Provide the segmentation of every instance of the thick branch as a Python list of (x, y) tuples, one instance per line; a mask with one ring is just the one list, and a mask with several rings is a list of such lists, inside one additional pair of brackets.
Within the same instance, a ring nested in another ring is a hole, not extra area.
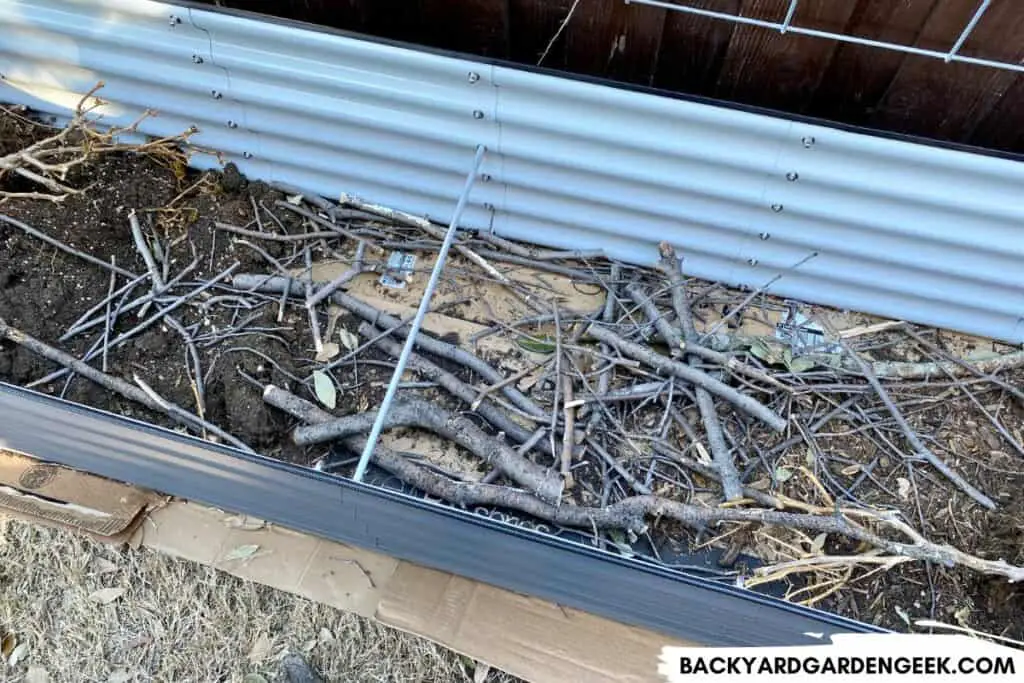
[[(406, 397), (395, 401), (387, 414), (385, 429), (400, 427), (417, 427), (431, 431), (465, 448), (490, 464), (500, 468), (504, 473), (545, 500), (556, 502), (560, 499), (564, 484), (561, 478), (553, 471), (535, 464), (521, 456), (507, 444), (483, 431), (468, 416), (452, 413), (428, 401), (417, 398)], [(297, 444), (308, 445), (370, 432), (377, 416), (377, 412), (364, 412), (324, 423), (295, 429), (294, 440)]]

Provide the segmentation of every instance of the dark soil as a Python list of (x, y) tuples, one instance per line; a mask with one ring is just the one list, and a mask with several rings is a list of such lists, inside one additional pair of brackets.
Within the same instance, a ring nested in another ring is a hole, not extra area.
[[(267, 272), (266, 261), (252, 250), (240, 248), (213, 228), (216, 220), (243, 226), (254, 219), (254, 207), (270, 206), (284, 195), (261, 183), (245, 181), (232, 166), (223, 174), (183, 174), (155, 159), (130, 155), (106, 156), (79, 169), (67, 182), (90, 190), (62, 202), (12, 200), (0, 206), (0, 211), (87, 253), (142, 274), (146, 267), (133, 244), (127, 216), (132, 209), (164, 240), (174, 241), (172, 275), (193, 260), (192, 246), (200, 263), (189, 280), (208, 281), (238, 260), (241, 272)], [(293, 376), (306, 377), (312, 369), (311, 337), (305, 316), (294, 306), (279, 323), (277, 303), (269, 299), (264, 306), (236, 312), (221, 306), (182, 309), (183, 323), (202, 322), (204, 331), (235, 328), (239, 317), (255, 316), (248, 327), (261, 330), (198, 348), (206, 375), (206, 418), (266, 455), (306, 466), (324, 454), (324, 448), (307, 451), (290, 443), (291, 420), (264, 405), (259, 389), (244, 378), (242, 372), (261, 382), (295, 387)], [(950, 489), (949, 483), (919, 466), (914, 477), (904, 465), (882, 458), (874, 473), (882, 485), (896, 491), (899, 478), (913, 477), (913, 491), (906, 504), (907, 518), (934, 541), (946, 542), (983, 557), (1024, 565), (1024, 462), (1006, 453), (990, 427), (940, 403), (914, 419), (933, 422), (932, 429), (966, 477), (995, 498), (1003, 507), (989, 514)], [(936, 619), (1020, 639), (1024, 637), (1024, 591), (999, 579), (986, 578), (970, 571), (909, 564), (865, 578), (859, 569), (845, 587), (819, 605), (831, 611), (901, 631), (911, 630), (907, 620)], [(84, 334), (62, 344), (57, 340), (84, 312), (107, 295), (109, 275), (98, 268), (58, 251), (0, 222), (0, 318), (38, 338), (80, 357), (94, 338)], [(129, 344), (110, 353), (110, 372), (129, 379), (136, 373), (168, 399), (194, 412), (197, 403), (190, 379), (186, 347), (174, 330), (157, 324)], [(68, 384), (62, 379), (35, 388), (95, 407), (173, 428), (171, 421), (77, 377)], [(378, 404), (390, 369), (364, 362), (335, 375), (340, 387), (339, 409), (350, 412)], [(0, 343), (0, 381), (26, 385), (60, 368), (11, 343)], [(11, 152), (46, 132), (22, 121), (0, 115), (0, 154)], [(867, 465), (876, 456), (857, 439), (829, 439), (830, 452)], [(287, 257), (293, 247), (269, 241), (261, 245), (275, 258)], [(298, 218), (281, 211), (274, 212), (289, 230), (302, 231)], [(0, 189), (25, 191), (16, 179), (0, 178)], [(658, 526), (667, 537), (689, 537), (673, 525)], [(1008, 406), (1014, 416), (1011, 428), (1021, 429), (1021, 406)], [(131, 314), (122, 317), (117, 333), (140, 320)], [(849, 426), (837, 422), (833, 431), (840, 432)], [(361, 358), (388, 360), (372, 353)], [(344, 320), (353, 331), (356, 321)]]

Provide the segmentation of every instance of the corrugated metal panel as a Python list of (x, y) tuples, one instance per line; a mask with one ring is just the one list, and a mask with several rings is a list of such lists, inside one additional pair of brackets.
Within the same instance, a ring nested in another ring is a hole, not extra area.
[(157, 3), (116, 0), (10, 0), (0, 5), (0, 69), (7, 84), (0, 97), (65, 114), (74, 96), (104, 79), (110, 120), (126, 121), (148, 106), (162, 113), (147, 123), (146, 133), (170, 134), (194, 124), (200, 128), (199, 143), (221, 151), (250, 177), (286, 181), (329, 196), (347, 192), (447, 222), (477, 143), (489, 148), (483, 171), (491, 178), (474, 189), (464, 222), (469, 226), (554, 247), (604, 248), (611, 256), (643, 264), (656, 259), (655, 242), (668, 238), (680, 248), (688, 274), (757, 288), (782, 271), (773, 293), (1020, 342), (1024, 340), (1024, 204), (1016, 197), (1024, 188), (1024, 163), (858, 134), (820, 126), (452, 58), (303, 29)]

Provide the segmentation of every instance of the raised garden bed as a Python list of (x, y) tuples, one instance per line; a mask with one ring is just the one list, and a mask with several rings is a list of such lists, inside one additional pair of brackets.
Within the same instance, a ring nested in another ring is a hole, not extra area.
[[(418, 347), (375, 461), (392, 479), (471, 511), (730, 584), (779, 587), (788, 599), (898, 631), (927, 618), (1019, 638), (1021, 598), (1010, 581), (1022, 573), (1022, 518), (1020, 351), (995, 342), (822, 308), (680, 277), (672, 254), (652, 248), (650, 269), (609, 262), (596, 253), (556, 253), (481, 235), (463, 234), (449, 262), (421, 334), (436, 342)], [(403, 338), (384, 314), (408, 321), (418, 303), (444, 228), (351, 199), (345, 205), (245, 180), (230, 166), (221, 174), (187, 172), (177, 138), (129, 147), (76, 122), (65, 136), (32, 120), (30, 112), (7, 108), (0, 119), (0, 192), (0, 380), (347, 477), (384, 392)], [(120, 383), (111, 391), (67, 368), (66, 353)], [(683, 562), (680, 557), (710, 547), (718, 551), (715, 561)], [(327, 282), (343, 280), (335, 292), (312, 306), (307, 303)], [(407, 270), (387, 267), (396, 252), (409, 257)]]

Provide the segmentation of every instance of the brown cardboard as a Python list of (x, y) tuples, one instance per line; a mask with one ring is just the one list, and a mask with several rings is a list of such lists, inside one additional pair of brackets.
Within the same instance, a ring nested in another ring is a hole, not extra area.
[(144, 511), (161, 503), (164, 497), (145, 490), (53, 464), (41, 462), (17, 451), (0, 448), (0, 506), (22, 519), (31, 519), (54, 526), (67, 526), (75, 528), (107, 541), (121, 542), (130, 536), (143, 517)]
[(684, 647), (695, 645), (535, 598), (518, 594), (464, 578), (403, 562), (395, 573), (377, 610), (377, 619), (383, 623), (422, 636), (520, 677), (539, 683), (574, 681), (635, 683), (664, 680), (657, 673), (660, 650), (665, 645)]
[(217, 568), (237, 576), (305, 597), (312, 600), (367, 617), (373, 617), (382, 592), (399, 562), (393, 558), (318, 538), (213, 509), (180, 501), (176, 501), (150, 515), (137, 533), (142, 545), (172, 556), (184, 558)]
[[(165, 500), (153, 493), (61, 467), (45, 465), (20, 453), (0, 450), (0, 481), (4, 482), (0, 506), (1, 514), (50, 525), (71, 526), (109, 543), (115, 539), (221, 569), (226, 572), (310, 599), (429, 639), (535, 683), (574, 681), (657, 681), (658, 654), (663, 645), (685, 646), (689, 644), (575, 610), (385, 556), (185, 501), (170, 501), (154, 509), (154, 505)], [(96, 528), (114, 532), (114, 536), (97, 534)], [(14, 488), (14, 482), (35, 494)]]

